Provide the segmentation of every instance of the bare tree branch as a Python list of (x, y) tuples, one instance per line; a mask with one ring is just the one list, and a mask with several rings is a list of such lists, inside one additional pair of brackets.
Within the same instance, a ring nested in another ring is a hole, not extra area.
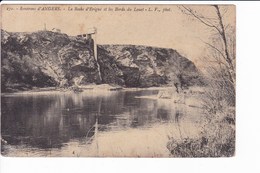
[(202, 40), (201, 39), (202, 42), (215, 50), (220, 53), (220, 54), (225, 60), (225, 56), (224, 55), (218, 48), (211, 44)]
[(218, 27), (207, 20), (203, 20), (206, 18), (202, 19), (204, 18), (198, 15), (191, 9), (183, 5), (181, 5), (183, 9), (184, 8), (187, 12), (188, 10), (189, 14), (196, 18), (198, 20), (205, 25), (209, 27), (215, 28), (219, 33), (221, 33), (220, 29)]
[(221, 29), (221, 35), (224, 43), (224, 47), (226, 56), (226, 59), (230, 66), (230, 69), (231, 67), (233, 71), (234, 69), (231, 59), (230, 58), (230, 56), (228, 51), (228, 47), (227, 42), (225, 29), (223, 23), (222, 17), (220, 13), (220, 11), (218, 5), (213, 5), (216, 9), (217, 14), (219, 18), (219, 22)]

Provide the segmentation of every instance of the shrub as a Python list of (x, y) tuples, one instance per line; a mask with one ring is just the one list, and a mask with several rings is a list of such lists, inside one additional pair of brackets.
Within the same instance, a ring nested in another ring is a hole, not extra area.
[(216, 118), (212, 119), (202, 126), (202, 130), (200, 135), (196, 138), (189, 138), (189, 137), (178, 140), (172, 139), (168, 142), (167, 147), (173, 156), (174, 157), (229, 157), (234, 156), (235, 150), (235, 128), (233, 122), (235, 121), (229, 121), (228, 116), (224, 116), (224, 118), (220, 118)]

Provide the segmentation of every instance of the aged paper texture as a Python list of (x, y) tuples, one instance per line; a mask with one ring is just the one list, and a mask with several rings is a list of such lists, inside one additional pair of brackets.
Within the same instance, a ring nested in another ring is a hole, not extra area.
[(1, 152), (2, 156), (47, 157), (230, 157), (235, 155), (235, 103), (236, 81), (236, 18), (235, 5), (95, 5), (37, 5), (1, 5)]

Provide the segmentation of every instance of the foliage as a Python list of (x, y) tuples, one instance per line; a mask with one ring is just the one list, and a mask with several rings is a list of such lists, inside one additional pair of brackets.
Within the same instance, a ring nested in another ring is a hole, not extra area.
[(235, 137), (233, 137), (234, 131), (232, 131), (232, 138), (228, 137), (225, 141), (219, 142), (217, 142), (223, 140), (224, 139), (213, 137), (203, 137), (195, 139), (190, 138), (186, 138), (181, 141), (177, 141), (173, 140), (172, 141), (168, 143), (167, 147), (170, 151), (173, 156), (176, 157), (230, 157), (234, 156), (235, 148)]
[(205, 13), (204, 15), (189, 7), (183, 5), (179, 7), (183, 13), (190, 16), (210, 29), (213, 33), (210, 42), (203, 42), (208, 46), (207, 53), (203, 60), (205, 63), (205, 67), (204, 72), (207, 88), (205, 92), (201, 97), (203, 101), (203, 107), (205, 111), (204, 118), (202, 119), (201, 134), (196, 138), (188, 138), (177, 140), (172, 138), (167, 147), (173, 155), (175, 157), (229, 157), (234, 155), (235, 151), (235, 112), (234, 108), (235, 104), (235, 90), (236, 82), (235, 75), (236, 77), (235, 64), (236, 57), (235, 50), (235, 35), (232, 27), (225, 25), (223, 12), (227, 11), (227, 9), (223, 9), (216, 5), (208, 7), (214, 10), (215, 14), (214, 18), (212, 17), (208, 17)]
[[(172, 138), (168, 143), (167, 146), (168, 149), (174, 157), (229, 157), (234, 156), (235, 152), (235, 127), (234, 112), (231, 111), (227, 114), (219, 114), (203, 119), (201, 128), (201, 132), (198, 137), (190, 138), (189, 137), (177, 140)], [(207, 115), (210, 116), (210, 114)]]

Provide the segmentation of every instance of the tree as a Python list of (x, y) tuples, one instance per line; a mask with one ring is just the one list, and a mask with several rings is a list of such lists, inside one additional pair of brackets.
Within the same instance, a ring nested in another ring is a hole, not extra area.
[(203, 41), (209, 48), (210, 52), (209, 55), (205, 56), (203, 61), (207, 63), (207, 74), (208, 84), (212, 86), (216, 90), (221, 90), (218, 92), (222, 92), (219, 97), (221, 99), (225, 98), (230, 105), (235, 105), (235, 97), (236, 77), (236, 73), (235, 62), (236, 58), (235, 49), (235, 35), (234, 28), (229, 24), (225, 24), (225, 15), (229, 10), (224, 6), (213, 5), (209, 6), (207, 10), (212, 15), (204, 14), (189, 6), (184, 5), (180, 5), (179, 8), (183, 13), (189, 16), (202, 24), (212, 31), (211, 41), (207, 42)]
[(207, 88), (205, 94), (202, 96), (205, 101), (203, 106), (207, 111), (205, 115), (201, 120), (201, 132), (199, 136), (192, 138), (188, 138), (179, 140), (172, 139), (166, 146), (175, 157), (229, 157), (234, 155), (235, 149), (235, 109), (232, 107), (235, 106), (235, 87), (236, 83), (235, 74), (235, 61), (236, 57), (235, 50), (235, 33), (229, 25), (225, 25), (225, 14), (228, 9), (222, 6), (214, 5), (208, 7), (207, 12), (208, 14), (211, 9), (214, 15), (209, 16), (206, 14), (202, 14), (203, 9), (199, 14), (193, 5), (193, 7), (181, 5), (179, 7), (184, 14), (190, 16), (208, 28), (213, 32), (210, 38), (210, 42), (204, 42), (208, 47), (208, 53), (204, 58), (203, 62), (207, 63), (206, 66), (207, 66), (204, 78), (207, 78)]

